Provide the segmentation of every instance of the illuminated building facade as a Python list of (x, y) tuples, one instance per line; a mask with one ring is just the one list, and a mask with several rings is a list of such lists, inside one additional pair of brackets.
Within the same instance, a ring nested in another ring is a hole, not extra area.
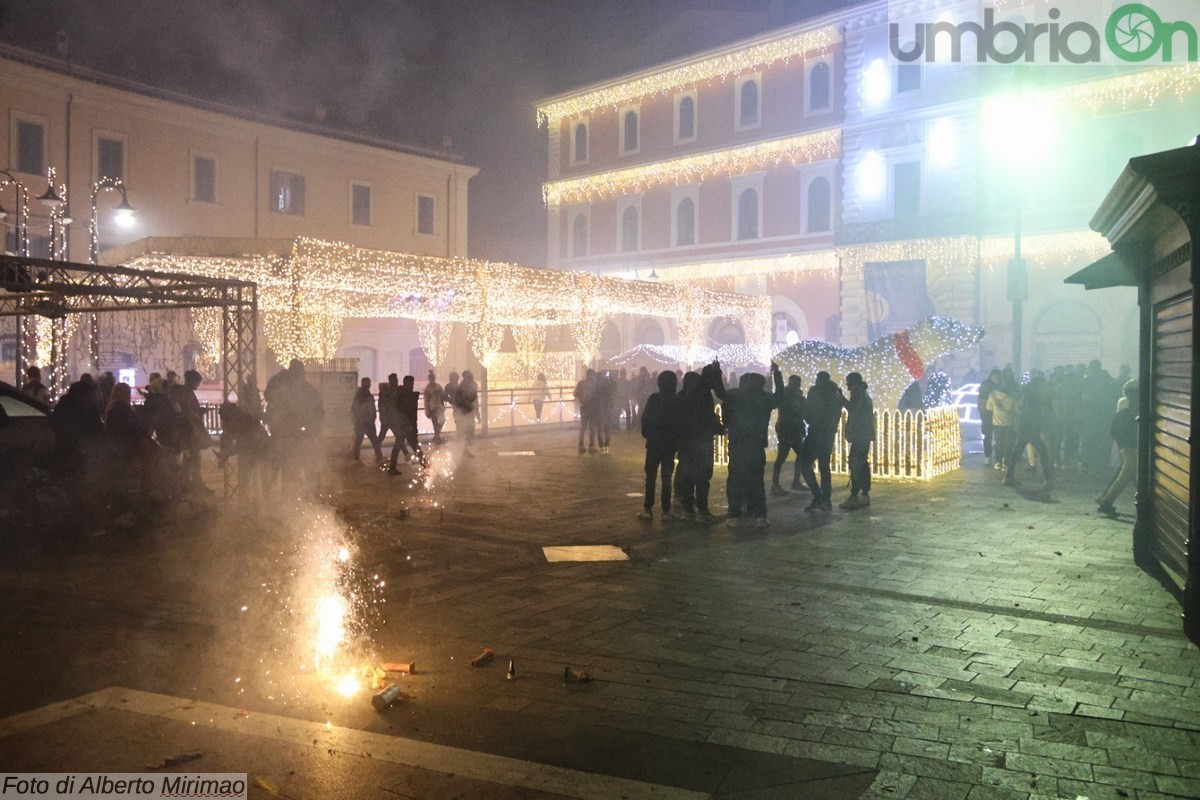
[[(1088, 294), (1062, 280), (1107, 250), (1087, 222), (1106, 188), (1130, 157), (1185, 144), (1193, 137), (1200, 101), (1200, 73), (1191, 66), (1131, 68), (900, 63), (889, 55), (889, 23), (898, 21), (901, 44), (911, 46), (916, 22), (979, 18), (982, 6), (1020, 7), (1020, 1), (928, 0), (919, 3), (873, 0), (745, 41), (543, 100), (537, 109), (548, 136), (548, 264), (558, 268), (695, 281), (713, 289), (770, 295), (774, 340), (821, 339), (846, 347), (860, 346), (936, 313), (986, 329), (980, 345), (935, 365), (957, 378), (969, 369), (1005, 365), (1045, 369), (1099, 358), (1110, 371), (1137, 361), (1137, 305), (1132, 289)], [(648, 320), (608, 329), (602, 356), (642, 344), (673, 344), (677, 339)], [(716, 322), (704, 344), (714, 348), (737, 341), (743, 331)], [(964, 59), (973, 58), (971, 37), (963, 37)]]
[[(173, 237), (187, 244), (180, 256), (225, 256), (231, 241), (244, 242), (247, 255), (306, 235), (376, 250), (438, 258), (458, 258), (467, 255), (468, 183), (477, 171), (450, 153), (347, 134), (323, 126), (319, 109), (310, 123), (285, 121), (133, 84), (20, 50), (0, 48), (0, 111), (8, 124), (0, 127), (0, 152), (6, 154), (8, 171), (29, 190), (29, 255), (88, 261), (94, 181), (119, 178), (138, 213), (127, 228), (116, 225), (111, 213), (121, 198), (103, 190), (95, 196), (99, 261), (111, 260), (104, 253), (150, 237)], [(337, 354), (359, 357), (362, 374), (420, 369), (425, 365), (414, 319), (350, 319), (342, 330)], [(101, 367), (107, 370), (134, 365), (140, 382), (158, 364), (144, 364), (146, 348), (117, 338), (101, 349)], [(65, 234), (52, 242), (48, 209), (36, 199), (47, 188), (47, 168), (56, 169), (56, 185), (69, 191), (65, 207), (72, 223), (60, 228)], [(0, 203), (7, 209), (8, 251), (17, 252), (17, 191), (9, 183), (0, 188)], [(6, 328), (3, 376), (11, 381), (16, 337)], [(159, 337), (180, 326), (177, 338), (195, 339), (190, 325), (160, 324)], [(188, 366), (167, 352), (161, 356), (173, 370)], [(269, 375), (273, 365), (264, 361), (259, 375)]]

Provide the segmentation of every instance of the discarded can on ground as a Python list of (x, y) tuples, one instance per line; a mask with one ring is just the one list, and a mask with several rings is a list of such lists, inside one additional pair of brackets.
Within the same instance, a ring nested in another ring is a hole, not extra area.
[(488, 663), (494, 659), (494, 650), (490, 647), (485, 647), (481, 653), (471, 660), (471, 665), (477, 667)]
[(410, 509), (406, 506), (399, 508), (399, 516), (401, 519), (405, 519), (409, 517)]
[(391, 684), (386, 687), (372, 696), (371, 700), (372, 704), (376, 710), (381, 710), (393, 704), (396, 700), (400, 698), (402, 693), (399, 684)]
[(508, 663), (508, 668), (506, 676), (506, 680), (514, 680), (516, 676), (515, 667), (514, 661), (510, 659)]
[(587, 683), (593, 680), (589, 673), (582, 671), (573, 670), (568, 666), (564, 666), (564, 682), (570, 682)]

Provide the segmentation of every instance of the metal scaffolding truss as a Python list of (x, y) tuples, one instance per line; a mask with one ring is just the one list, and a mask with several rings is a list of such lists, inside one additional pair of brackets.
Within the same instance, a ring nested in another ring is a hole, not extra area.
[(237, 280), (10, 256), (0, 256), (0, 317), (17, 317), (19, 332), (30, 317), (39, 316), (55, 319), (77, 314), (93, 315), (104, 312), (169, 310), (193, 308), (219, 308), (222, 312), (222, 374), (224, 398), (246, 385), (256, 386), (257, 286), (251, 282)]

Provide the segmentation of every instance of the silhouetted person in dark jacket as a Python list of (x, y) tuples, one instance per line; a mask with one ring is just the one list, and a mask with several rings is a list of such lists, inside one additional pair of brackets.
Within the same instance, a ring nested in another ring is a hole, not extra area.
[(677, 377), (674, 372), (665, 369), (657, 378), (658, 392), (650, 395), (641, 418), (642, 434), (646, 441), (645, 471), (646, 481), (644, 507), (637, 515), (639, 519), (652, 520), (657, 475), (661, 472), (662, 484), (661, 508), (663, 520), (672, 518), (671, 507), (671, 480), (681, 431), (680, 420), (681, 399), (676, 395)]
[[(729, 461), (727, 485), (727, 496), (729, 507), (728, 525), (734, 526), (739, 523), (743, 508), (756, 518), (756, 523), (761, 529), (768, 526), (765, 489), (765, 474), (767, 435), (772, 411), (778, 407), (784, 388), (783, 380), (777, 364), (771, 363), (775, 392), (765, 392), (765, 377), (755, 372), (741, 375), (738, 388), (726, 391), (720, 380), (714, 390), (722, 402), (722, 408), (729, 439)], [(718, 370), (720, 363), (714, 362)]]
[(778, 442), (777, 455), (773, 468), (772, 493), (776, 495), (783, 495), (789, 492), (780, 485), (781, 472), (790, 452), (795, 454), (794, 472), (791, 488), (796, 491), (801, 488), (802, 461), (801, 457), (802, 445), (805, 433), (804, 408), (805, 402), (801, 376), (791, 375), (780, 399), (775, 428)]
[(712, 389), (719, 378), (709, 364), (700, 373), (690, 372), (685, 374), (680, 395), (682, 427), (679, 444), (678, 486), (677, 499), (686, 518), (696, 514), (702, 521), (711, 521), (713, 517), (708, 506), (710, 487), (713, 470), (713, 438), (722, 429), (716, 415)]
[[(839, 387), (832, 380), (829, 372), (819, 371), (813, 386), (809, 390), (805, 403), (805, 416), (807, 431), (800, 458), (802, 474), (812, 494), (812, 500), (805, 510), (812, 511), (828, 511), (832, 509), (831, 498), (831, 473), (830, 462), (837, 429), (841, 418), (843, 396)], [(818, 470), (820, 477), (819, 484), (817, 478)]]
[(849, 399), (844, 399), (843, 403), (848, 413), (843, 435), (850, 446), (848, 456), (851, 486), (850, 496), (839, 507), (849, 510), (870, 506), (871, 473), (870, 458), (870, 448), (876, 436), (875, 420), (872, 399), (869, 394), (867, 385), (859, 372), (851, 372), (846, 377), (846, 383), (850, 393)]

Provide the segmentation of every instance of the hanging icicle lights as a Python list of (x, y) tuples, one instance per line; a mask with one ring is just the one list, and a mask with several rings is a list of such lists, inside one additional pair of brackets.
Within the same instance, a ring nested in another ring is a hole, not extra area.
[(786, 61), (809, 54), (819, 54), (841, 39), (837, 27), (827, 26), (777, 38), (738, 50), (700, 59), (659, 73), (600, 87), (584, 93), (549, 102), (537, 108), (538, 126), (552, 126), (564, 119), (574, 118), (604, 107), (615, 107), (654, 95), (662, 95), (716, 80), (726, 81), (735, 76), (778, 61)]
[[(442, 258), (359, 248), (343, 243), (303, 238), (294, 240), (290, 254), (254, 255), (236, 258), (154, 252), (131, 256), (126, 263), (136, 268), (256, 281), (268, 344), (279, 354), (299, 358), (322, 357), (336, 348), (342, 321), (347, 318), (406, 318), (489, 326), (578, 324), (586, 316), (588, 328), (611, 315), (632, 314), (674, 319), (685, 325), (692, 316), (705, 319), (729, 316), (742, 324), (751, 347), (770, 347), (770, 298), (717, 292), (684, 284), (630, 280), (587, 273), (537, 269), (507, 263)], [(172, 240), (152, 240), (157, 247), (171, 248)]]
[(762, 142), (747, 146), (702, 154), (611, 172), (548, 183), (542, 188), (546, 206), (587, 202), (618, 195), (636, 194), (653, 187), (692, 184), (716, 175), (739, 175), (769, 167), (782, 165), (797, 166), (837, 158), (841, 147), (841, 129), (828, 129), (812, 133)]

